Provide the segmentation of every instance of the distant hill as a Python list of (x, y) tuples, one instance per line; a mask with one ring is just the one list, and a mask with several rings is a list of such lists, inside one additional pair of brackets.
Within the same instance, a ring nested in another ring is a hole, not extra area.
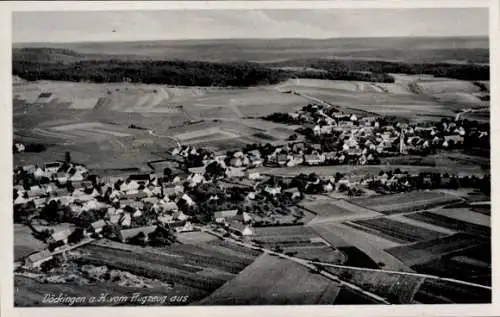
[(42, 43), (14, 44), (14, 50), (25, 48), (40, 48), (49, 47), (63, 50), (54, 52), (60, 54), (62, 59), (67, 55), (64, 50), (71, 50), (78, 54), (92, 55), (96, 60), (98, 55), (113, 56), (117, 58), (166, 60), (171, 59), (214, 61), (240, 61), (273, 62), (291, 59), (318, 58), (357, 58), (413, 62), (425, 62), (434, 63), (448, 60), (467, 61), (478, 63), (489, 63), (489, 42), (487, 37), (435, 37), (431, 38), (415, 37), (405, 38), (348, 38), (326, 39), (305, 39), (301, 38), (289, 39), (226, 39), (126, 42), (93, 42), (71, 43)]

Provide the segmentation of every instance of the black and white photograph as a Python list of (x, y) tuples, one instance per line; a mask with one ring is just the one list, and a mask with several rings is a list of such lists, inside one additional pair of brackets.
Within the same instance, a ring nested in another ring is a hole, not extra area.
[(11, 170), (10, 207), (13, 245), (6, 246), (13, 252), (12, 303), (15, 307), (127, 307), (305, 305), (326, 306), (381, 305), (492, 304), (491, 155), (490, 96), (490, 12), (487, 4), (481, 7), (341, 7), (333, 8), (295, 7), (181, 8), (105, 10), (28, 10), (12, 11), (11, 68), (12, 116)]

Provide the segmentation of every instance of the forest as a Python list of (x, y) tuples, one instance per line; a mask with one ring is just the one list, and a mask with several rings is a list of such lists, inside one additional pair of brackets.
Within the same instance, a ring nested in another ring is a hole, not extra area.
[[(173, 60), (123, 59), (110, 56), (108, 60), (103, 56), (85, 55), (66, 50), (39, 48), (13, 50), (13, 74), (30, 81), (43, 80), (53, 80), (78, 82), (83, 81), (100, 83), (125, 81), (149, 84), (160, 84), (186, 86), (244, 87), (276, 84), (290, 78), (304, 78), (338, 80), (348, 80), (391, 83), (395, 79), (388, 73), (425, 74), (467, 80), (489, 80), (489, 66), (470, 64), (457, 65), (453, 64), (414, 64), (399, 62), (352, 60), (325, 60), (321, 59), (293, 60), (271, 64), (265, 64), (250, 62), (240, 62), (222, 63), (199, 61)], [(305, 67), (294, 70), (275, 68), (286, 66)], [(309, 71), (306, 67), (319, 69), (324, 71)]]

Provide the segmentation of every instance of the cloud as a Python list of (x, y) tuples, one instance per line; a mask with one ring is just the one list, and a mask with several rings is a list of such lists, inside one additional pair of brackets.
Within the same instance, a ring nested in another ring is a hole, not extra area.
[(70, 12), (18, 12), (14, 13), (13, 33), (15, 42), (27, 42), (38, 41), (42, 42), (91, 41), (158, 40), (204, 38), (257, 38), (302, 37), (322, 38), (330, 37), (418, 36), (484, 35), (488, 34), (488, 9), (448, 9), (340, 9), (318, 10), (188, 10), (166, 11), (120, 11)]

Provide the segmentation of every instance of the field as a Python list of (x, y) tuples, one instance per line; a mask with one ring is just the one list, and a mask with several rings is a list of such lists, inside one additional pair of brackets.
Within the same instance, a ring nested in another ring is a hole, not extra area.
[(340, 289), (338, 284), (323, 277), (309, 272), (308, 269), (291, 261), (268, 255), (262, 255), (236, 277), (232, 280), (224, 285), (209, 296), (196, 304), (205, 305), (279, 305), (292, 304), (296, 305), (317, 304), (333, 304)]
[(491, 227), (491, 217), (482, 213), (476, 212), (469, 208), (444, 208), (442, 209), (433, 210), (433, 213), (458, 220), (481, 226), (487, 227)]
[(460, 233), (458, 233), (453, 235), (437, 239), (419, 242), (412, 244), (386, 249), (386, 251), (410, 266), (427, 262), (439, 258), (444, 255), (463, 250), (480, 245), (484, 243), (484, 239)]
[(326, 198), (310, 201), (304, 200), (301, 204), (302, 207), (315, 213), (318, 216), (310, 222), (310, 225), (324, 222), (345, 220), (362, 217), (378, 216), (379, 214), (371, 210), (352, 204), (345, 200), (339, 199), (333, 199), (324, 197)]
[(35, 252), (40, 251), (46, 248), (46, 244), (39, 240), (33, 237), (32, 230), (28, 227), (24, 225), (18, 224), (14, 224), (14, 250), (13, 248), (14, 256), (14, 260), (18, 260), (23, 258)]
[(444, 277), (448, 277), (480, 284), (491, 286), (492, 282), (491, 251), (491, 245), (488, 243), (484, 243), (467, 249), (447, 254), (437, 259), (431, 260), (425, 263), (414, 265), (413, 268), (419, 272), (427, 274), (431, 274)]
[(361, 198), (353, 200), (353, 202), (359, 205), (382, 213), (388, 215), (399, 213), (416, 211), (426, 209), (459, 201), (456, 197), (437, 191), (413, 191), (413, 192), (397, 194), (378, 196), (366, 198)]
[(412, 304), (414, 295), (418, 290), (424, 279), (420, 277), (410, 276), (383, 272), (371, 271), (365, 271), (345, 268), (325, 267), (331, 273), (342, 277), (346, 280), (380, 296), (385, 298), (390, 302), (394, 304)]
[(468, 304), (487, 303), (491, 303), (492, 295), (491, 291), (474, 287), (470, 287), (462, 285), (458, 285), (450, 282), (439, 281), (431, 279), (426, 279), (414, 297), (414, 300), (419, 303), (428, 304), (443, 304), (464, 303)]
[(436, 239), (444, 236), (444, 234), (421, 227), (414, 226), (407, 223), (402, 222), (386, 218), (373, 218), (373, 219), (350, 221), (345, 224), (359, 230), (362, 230), (385, 238), (398, 243), (411, 243), (425, 240)]
[(384, 249), (395, 247), (400, 245), (394, 242), (375, 235), (364, 232), (339, 223), (328, 223), (312, 225), (312, 228), (324, 239), (347, 255), (347, 262), (343, 263), (346, 265), (365, 267), (378, 268), (377, 263), (381, 262), (384, 263), (386, 269), (391, 269), (401, 271), (411, 271), (408, 266), (390, 254), (384, 251)]
[(216, 250), (207, 250), (199, 246), (189, 245), (174, 246), (157, 249), (146, 249), (107, 241), (105, 244), (100, 243), (86, 246), (82, 249), (83, 255), (77, 262), (98, 265), (104, 265), (113, 268), (129, 271), (137, 275), (159, 279), (177, 284), (186, 285), (190, 287), (207, 291), (212, 291), (234, 276), (253, 261), (257, 254), (246, 251), (238, 253), (233, 249), (220, 244)]
[(412, 219), (433, 224), (434, 225), (441, 226), (458, 232), (462, 232), (485, 237), (491, 237), (491, 230), (489, 226), (480, 225), (473, 223), (442, 215), (437, 213), (431, 212), (423, 212), (406, 215), (405, 216)]

